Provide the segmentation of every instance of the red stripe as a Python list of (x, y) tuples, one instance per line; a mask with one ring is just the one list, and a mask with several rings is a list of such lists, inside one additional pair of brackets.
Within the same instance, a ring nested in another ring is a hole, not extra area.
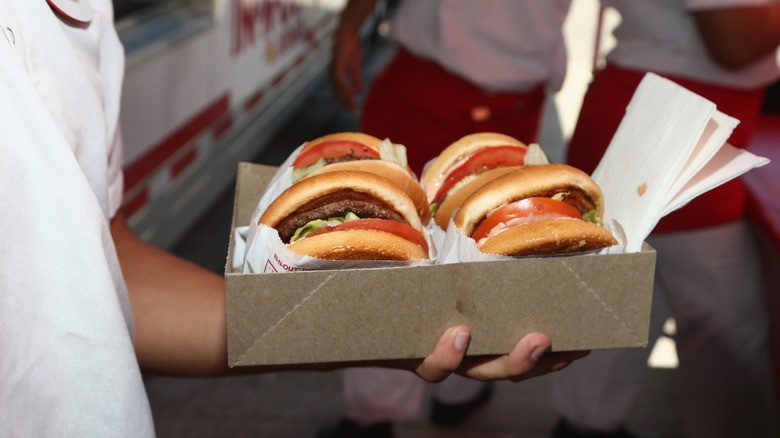
[(262, 98), (264, 94), (265, 90), (261, 88), (257, 91), (250, 97), (248, 98), (246, 103), (245, 106), (245, 110), (249, 110), (253, 108)]
[(291, 68), (292, 69), (294, 69), (298, 67), (304, 62), (307, 57), (304, 54), (296, 59)]
[(198, 155), (198, 150), (195, 148), (193, 148), (175, 163), (171, 167), (170, 171), (172, 180), (180, 175), (190, 164), (194, 162)]
[(290, 71), (289, 69), (284, 71), (280, 74), (275, 77), (271, 82), (271, 88), (275, 87), (280, 83), (281, 83), (284, 77), (286, 77)]
[(225, 133), (229, 131), (234, 124), (234, 119), (231, 114), (227, 114), (219, 120), (216, 124), (213, 130), (212, 135), (212, 139), (215, 141), (219, 140)]
[(130, 217), (146, 204), (149, 200), (149, 189), (145, 188), (137, 194), (134, 198), (127, 200), (121, 208), (121, 210), (125, 217)]
[(226, 93), (219, 98), (182, 126), (149, 150), (147, 153), (125, 168), (125, 191), (129, 190), (160, 167), (168, 159), (182, 147), (207, 128), (216, 120), (229, 111), (229, 95)]

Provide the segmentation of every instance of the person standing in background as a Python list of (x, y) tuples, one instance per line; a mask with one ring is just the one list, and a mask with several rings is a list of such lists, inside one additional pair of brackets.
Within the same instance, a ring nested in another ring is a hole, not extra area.
[[(562, 29), (571, 0), (529, 0), (523, 1), (493, 0), (478, 2), (464, 0), (436, 1), (419, 2), (400, 1), (390, 24), (390, 38), (397, 43), (397, 51), (389, 63), (378, 73), (369, 86), (361, 113), (361, 131), (406, 145), (411, 167), (419, 176), (424, 164), (455, 140), (469, 133), (491, 131), (506, 134), (526, 143), (537, 142), (546, 93), (559, 90), (565, 77), (567, 59)], [(331, 66), (331, 83), (335, 97), (346, 109), (357, 110), (356, 96), (363, 92), (362, 54), (358, 34), (359, 29), (376, 5), (375, 1), (350, 1), (344, 10), (338, 30)]]
[[(676, 321), (676, 338), (683, 409), (688, 437), (697, 438), (779, 436), (777, 403), (774, 395), (767, 348), (768, 323), (758, 244), (746, 216), (746, 189), (739, 178), (716, 188), (662, 219), (647, 241), (658, 251), (650, 339), (656, 339), (666, 318), (665, 304)], [(606, 66), (596, 72), (585, 97), (568, 150), (568, 163), (592, 173), (615, 133), (636, 87), (646, 72), (655, 72), (716, 103), (718, 110), (740, 120), (728, 143), (744, 149), (758, 120), (765, 88), (780, 77), (776, 54), (780, 38), (780, 2), (766, 0), (603, 0), (601, 4), (616, 8), (623, 20), (614, 32), (618, 45), (606, 55)], [(554, 438), (581, 437), (631, 437), (625, 424), (650, 353), (649, 349), (599, 351), (554, 378), (551, 402), (561, 418), (553, 434)]]
[[(471, 0), (400, 1), (390, 24), (390, 37), (397, 45), (396, 54), (370, 83), (361, 113), (361, 131), (405, 145), (410, 166), (419, 177), (424, 165), (448, 145), (465, 135), (477, 132), (497, 132), (511, 136), (527, 144), (538, 141), (546, 94), (559, 90), (565, 77), (567, 59), (562, 30), (571, 0), (493, 0), (476, 2)], [(416, 420), (422, 407), (425, 385), (393, 370), (347, 369), (344, 376), (345, 418), (334, 428), (322, 431), (319, 437), (372, 436), (392, 436), (392, 422)], [(356, 96), (363, 92), (362, 52), (358, 31), (376, 6), (377, 1), (353, 0), (346, 5), (337, 31), (330, 75), (333, 92), (340, 104), (352, 111), (357, 109)], [(491, 388), (476, 382), (467, 382), (455, 377), (435, 386), (431, 417), (435, 425), (452, 427), (459, 424), (468, 414), (489, 401)]]

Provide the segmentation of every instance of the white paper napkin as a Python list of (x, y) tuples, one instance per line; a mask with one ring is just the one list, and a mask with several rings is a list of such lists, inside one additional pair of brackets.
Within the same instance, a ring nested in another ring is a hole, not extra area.
[(644, 78), (635, 92), (624, 117), (593, 177), (603, 190), (606, 204), (605, 222), (615, 220), (623, 226), (626, 234), (626, 252), (640, 252), (645, 239), (663, 216), (683, 206), (695, 197), (756, 167), (767, 164), (769, 160), (735, 148), (725, 143), (739, 121), (718, 111), (714, 103), (668, 80), (649, 72)]

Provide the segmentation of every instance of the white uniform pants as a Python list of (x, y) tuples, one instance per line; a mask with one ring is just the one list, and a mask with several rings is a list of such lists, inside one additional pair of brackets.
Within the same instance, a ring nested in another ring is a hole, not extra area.
[[(689, 437), (696, 438), (780, 436), (778, 421), (780, 417), (775, 399), (767, 349), (768, 319), (759, 253), (754, 234), (745, 220), (700, 231), (651, 236), (647, 241), (658, 251), (650, 341), (654, 341), (660, 333), (666, 315), (658, 298), (664, 298), (676, 322), (676, 337), (683, 408)], [(648, 348), (596, 351), (554, 376), (552, 403), (559, 414), (576, 425), (596, 430), (612, 430), (625, 423), (650, 353)]]

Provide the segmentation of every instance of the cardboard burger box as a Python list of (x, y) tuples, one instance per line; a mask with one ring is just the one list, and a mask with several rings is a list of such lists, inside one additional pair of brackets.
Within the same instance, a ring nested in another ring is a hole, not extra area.
[[(528, 332), (540, 331), (550, 336), (555, 351), (647, 346), (655, 256), (654, 250), (646, 246), (641, 252), (630, 254), (529, 258), (511, 260), (411, 267), (248, 274), (226, 267), (229, 364), (233, 366), (331, 362), (424, 357), (431, 353), (442, 333), (451, 326), (464, 323), (473, 330), (468, 355), (505, 354)], [(277, 168), (257, 164), (239, 163), (228, 261), (232, 259), (236, 249), (235, 228), (249, 224), (250, 216)]]
[(624, 245), (618, 253), (525, 258), (405, 267), (281, 272), (290, 266), (262, 257), (254, 273), (243, 273), (233, 256), (243, 258), (244, 244), (235, 231), (249, 224), (252, 214), (277, 168), (243, 162), (239, 165), (227, 266), (225, 272), (227, 292), (228, 358), (230, 366), (343, 362), (427, 357), (443, 332), (452, 325), (465, 324), (473, 330), (468, 355), (506, 354), (528, 332), (537, 331), (550, 335), (553, 351), (646, 347), (648, 338), (656, 254), (644, 241), (661, 217), (688, 203), (692, 198), (769, 161), (765, 159), (725, 144), (738, 121), (716, 110), (711, 102), (663, 78), (649, 73), (641, 82), (602, 161), (592, 175), (603, 191), (606, 204), (605, 223), (619, 224)]

